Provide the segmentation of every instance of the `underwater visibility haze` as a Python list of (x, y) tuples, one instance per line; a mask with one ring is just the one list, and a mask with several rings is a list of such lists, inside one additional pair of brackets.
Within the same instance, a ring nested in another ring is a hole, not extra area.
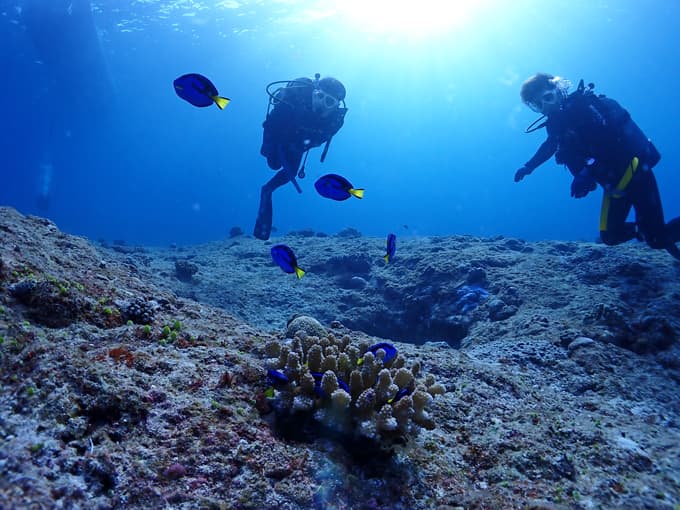
[[(665, 0), (577, 1), (390, 1), (178, 0), (174, 1), (0, 0), (0, 52), (5, 77), (0, 84), (0, 102), (3, 114), (0, 204), (52, 219), (64, 231), (93, 238), (151, 245), (186, 244), (221, 239), (236, 225), (250, 235), (256, 217), (260, 188), (273, 174), (259, 153), (268, 98), (264, 88), (269, 82), (321, 75), (337, 77), (347, 87), (345, 124), (332, 141), (325, 163), (320, 163), (321, 148), (310, 151), (300, 195), (290, 184), (274, 193), (274, 226), (279, 233), (308, 228), (332, 234), (348, 226), (372, 236), (451, 235), (510, 236), (528, 239), (593, 240), (597, 237), (601, 190), (577, 201), (569, 196), (570, 172), (550, 160), (520, 184), (513, 181), (514, 173), (546, 138), (544, 130), (525, 135), (524, 130), (538, 116), (519, 101), (520, 83), (538, 71), (595, 84), (595, 90), (621, 102), (663, 155), (655, 170), (667, 219), (680, 215), (680, 149), (677, 138), (680, 98), (675, 89), (679, 76), (680, 49), (676, 27), (680, 4)], [(172, 81), (190, 72), (208, 76), (221, 95), (232, 99), (227, 108), (197, 108), (177, 97)], [(316, 194), (314, 182), (325, 174), (339, 174), (366, 191), (363, 200), (330, 201)]]
[[(435, 508), (680, 509), (680, 263), (680, 192), (678, 0), (0, 0), (0, 373), (0, 508), (167, 508), (431, 510)], [(570, 165), (571, 171), (551, 158), (533, 170), (541, 144)], [(637, 231), (623, 220), (630, 200), (642, 211)], [(303, 143), (311, 146), (303, 175), (294, 175)], [(528, 106), (548, 114), (547, 129), (525, 132), (540, 116)], [(273, 96), (269, 115), (269, 83), (299, 84)], [(634, 123), (613, 102), (589, 93), (590, 85), (630, 111)], [(667, 223), (659, 221), (655, 175)], [(607, 246), (637, 235), (646, 241)], [(290, 120), (313, 121), (293, 131)]]

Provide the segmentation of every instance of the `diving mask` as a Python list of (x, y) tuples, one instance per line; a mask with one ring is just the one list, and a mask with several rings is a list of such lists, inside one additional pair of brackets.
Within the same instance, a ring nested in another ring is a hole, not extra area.
[(571, 82), (569, 80), (559, 77), (555, 77), (550, 80), (547, 86), (538, 96), (527, 103), (528, 106), (534, 111), (538, 113), (546, 114), (555, 109), (555, 107), (561, 104), (568, 94), (568, 90), (571, 86)]
[(313, 91), (312, 98), (312, 107), (315, 112), (321, 112), (321, 113), (333, 111), (338, 107), (339, 103), (338, 99), (318, 88)]

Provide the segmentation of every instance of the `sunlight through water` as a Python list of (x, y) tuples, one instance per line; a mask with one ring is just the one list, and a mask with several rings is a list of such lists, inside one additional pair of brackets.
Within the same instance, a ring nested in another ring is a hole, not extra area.
[[(175, 29), (190, 28), (216, 21), (223, 25), (227, 15), (234, 32), (271, 31), (273, 27), (285, 27), (327, 25), (330, 21), (338, 30), (349, 30), (371, 37), (398, 38), (420, 41), (445, 35), (462, 29), (466, 29), (492, 15), (492, 9), (499, 9), (503, 3), (494, 0), (227, 0), (134, 0), (128, 3), (121, 3), (118, 9), (124, 16), (118, 27), (125, 32), (142, 29), (144, 25), (156, 21), (164, 24), (174, 19), (173, 25)], [(95, 11), (105, 11), (111, 7), (108, 2), (93, 0)]]
[(399, 35), (409, 38), (417, 39), (440, 35), (456, 29), (468, 26), (476, 17), (487, 9), (491, 2), (487, 0), (387, 0), (345, 0), (335, 2), (338, 14), (357, 29), (366, 32), (379, 35)]

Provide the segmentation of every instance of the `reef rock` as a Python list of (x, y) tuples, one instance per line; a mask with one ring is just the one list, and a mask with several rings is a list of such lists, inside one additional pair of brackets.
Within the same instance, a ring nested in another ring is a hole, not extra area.
[[(665, 253), (634, 243), (613, 247), (573, 242), (530, 242), (514, 239), (461, 236), (400, 238), (396, 255), (385, 265), (385, 239), (337, 236), (293, 238), (300, 263), (309, 271), (301, 281), (272, 265), (268, 245), (246, 236), (182, 248), (182, 258), (201, 268), (201, 277), (188, 286), (175, 277), (177, 250), (155, 248), (122, 253), (61, 232), (53, 222), (0, 207), (0, 505), (4, 508), (361, 508), (390, 509), (475, 508), (640, 508), (675, 510), (680, 500), (680, 349), (676, 338), (680, 324), (680, 265)], [(367, 283), (355, 288), (345, 282), (356, 275)], [(389, 360), (390, 344), (404, 361)]]

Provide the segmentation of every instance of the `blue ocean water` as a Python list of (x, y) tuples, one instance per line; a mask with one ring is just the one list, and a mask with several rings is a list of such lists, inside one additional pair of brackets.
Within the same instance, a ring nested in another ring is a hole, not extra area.
[[(582, 78), (624, 105), (663, 154), (656, 171), (667, 218), (680, 215), (680, 146), (677, 142), (680, 96), (677, 92), (680, 56), (677, 32), (680, 3), (667, 0), (442, 1), (322, 0), (172, 0), (0, 0), (0, 109), (3, 113), (0, 140), (0, 204), (52, 218), (62, 230), (92, 238), (156, 245), (193, 243), (223, 239), (234, 225), (252, 233), (261, 185), (273, 175), (259, 152), (269, 82), (319, 74), (335, 76), (346, 85), (348, 111), (343, 128), (333, 140), (326, 161), (320, 164), (320, 148), (310, 153), (301, 196), (289, 185), (274, 194), (274, 224), (279, 232), (305, 228), (332, 233), (351, 225), (367, 235), (504, 235), (529, 239), (596, 239), (601, 190), (579, 201), (569, 197), (570, 174), (551, 160), (519, 184), (513, 182), (514, 172), (532, 155), (546, 134), (523, 132), (537, 116), (521, 104), (518, 91), (522, 81), (538, 70), (565, 76), (575, 84)], [(232, 102), (225, 110), (193, 107), (176, 96), (171, 82), (189, 71), (207, 75)], [(316, 195), (312, 182), (325, 173), (339, 173), (366, 190), (365, 199), (333, 202)]]

